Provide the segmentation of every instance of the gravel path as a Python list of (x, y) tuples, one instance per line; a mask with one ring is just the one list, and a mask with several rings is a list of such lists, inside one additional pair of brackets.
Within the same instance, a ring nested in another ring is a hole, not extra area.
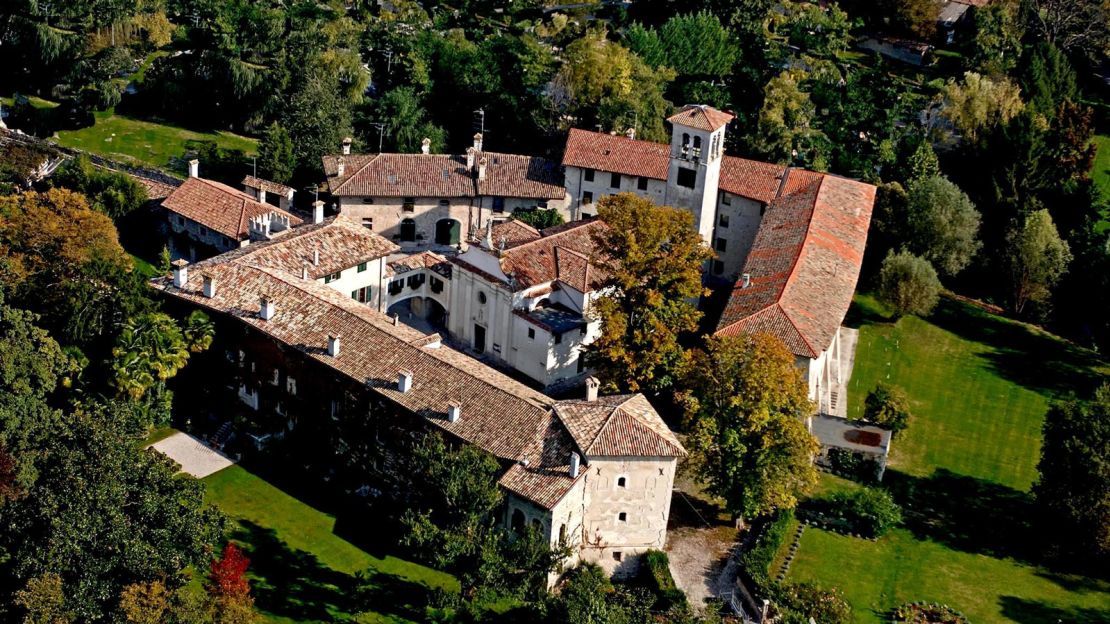
[(169, 457), (181, 466), (181, 471), (198, 478), (202, 478), (235, 464), (233, 460), (207, 446), (198, 439), (183, 432), (179, 432), (152, 445), (154, 449)]

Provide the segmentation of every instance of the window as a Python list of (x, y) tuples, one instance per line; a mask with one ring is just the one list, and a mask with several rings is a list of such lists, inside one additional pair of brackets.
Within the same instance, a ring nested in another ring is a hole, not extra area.
[(678, 186), (689, 188), (694, 188), (696, 185), (697, 174), (696, 170), (679, 167), (677, 171), (677, 178), (676, 182)]
[(716, 250), (721, 252), (725, 252), (727, 248), (727, 240), (723, 238), (717, 238), (715, 246)]
[(627, 481), (626, 477), (621, 476), (617, 480), (617, 487), (624, 488), (626, 487)]
[(584, 174), (584, 181), (594, 182), (594, 177), (595, 171), (592, 169), (585, 169)]
[(729, 215), (725, 214), (721, 214), (718, 221), (718, 225), (723, 228), (729, 228)]
[(559, 544), (563, 546), (567, 545), (567, 528), (565, 523), (560, 525), (559, 534)]
[(619, 189), (621, 182), (621, 175), (617, 173), (611, 173), (610, 187)]
[(637, 181), (637, 188), (640, 190), (648, 190), (648, 178), (640, 176)]
[(297, 384), (295, 378), (287, 376), (286, 383), (286, 390), (288, 394), (293, 395), (297, 395)]
[(353, 299), (361, 303), (368, 303), (371, 299), (371, 286), (367, 286), (351, 292), (352, 299)]
[(404, 285), (404, 279), (399, 279), (391, 282), (388, 287), (388, 291), (390, 295), (395, 295), (399, 294), (403, 291)]
[(431, 276), (429, 279), (430, 288), (433, 293), (439, 293), (443, 291), (444, 282), (435, 276)]
[(593, 196), (592, 192), (583, 192), (582, 197), (582, 204), (591, 204), (593, 201)]
[(409, 197), (403, 198), (403, 203), (402, 208), (404, 213), (413, 213), (415, 209), (415, 198)]
[(731, 195), (726, 192), (721, 192), (721, 198), (720, 203), (723, 205), (731, 205)]
[(534, 328), (528, 328), (527, 333), (529, 339), (534, 339), (535, 337), (535, 332)]
[(547, 208), (548, 210), (548, 201), (546, 200), (542, 200), (537, 202), (537, 208), (546, 210)]
[(406, 281), (410, 289), (416, 290), (424, 284), (426, 278), (425, 274), (421, 273), (420, 274), (409, 276)]
[(271, 385), (278, 386), (280, 382), (280, 370), (277, 368), (275, 368), (271, 382)]
[(368, 229), (372, 231), (373, 229), (373, 217), (363, 217), (361, 221), (363, 226)]
[(339, 280), (341, 277), (343, 271), (339, 271), (325, 276), (324, 280), (324, 284)]
[(438, 203), (439, 207), (445, 207), (449, 208), (450, 206), (450, 201), (446, 199), (440, 199)]
[(621, 562), (622, 560), (622, 552), (620, 551), (613, 551), (612, 556), (613, 560), (617, 562)]
[(620, 512), (618, 515), (618, 521), (623, 522), (627, 522), (627, 512)]
[(363, 204), (373, 204), (375, 200), (371, 197), (365, 197), (361, 200)]
[(357, 272), (362, 273), (360, 272), (365, 272), (367, 269), (367, 262), (362, 262), (357, 265)]
[(713, 260), (713, 272), (715, 275), (719, 275), (723, 274), (724, 270), (724, 265), (722, 261), (718, 260)]
[(477, 297), (480, 304), (485, 304), (487, 301), (487, 297), (485, 293), (480, 291), (479, 293), (478, 291), (478, 297)]
[(416, 240), (416, 224), (414, 220), (406, 218), (400, 223), (400, 240), (404, 242), (411, 242)]
[(560, 333), (556, 333), (554, 334), (553, 335), (555, 344), (560, 344), (562, 339), (562, 334)]
[(505, 209), (505, 201), (503, 197), (493, 197), (492, 208), (493, 212), (498, 213), (503, 213)]
[(701, 154), (702, 144), (701, 137), (695, 136), (693, 139), (693, 158), (699, 158)]

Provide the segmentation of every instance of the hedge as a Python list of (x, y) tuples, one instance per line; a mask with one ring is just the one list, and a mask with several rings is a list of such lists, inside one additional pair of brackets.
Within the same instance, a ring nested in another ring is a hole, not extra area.
[(657, 550), (648, 550), (642, 557), (639, 575), (641, 584), (656, 595), (656, 602), (652, 610), (661, 611), (668, 611), (674, 607), (687, 607), (688, 603), (685, 593), (677, 587), (670, 570), (668, 556), (665, 552)]
[(772, 520), (766, 523), (751, 548), (744, 552), (739, 559), (741, 573), (753, 591), (764, 596), (769, 595), (774, 590), (774, 580), (770, 575), (770, 567), (779, 549), (788, 536), (788, 531), (794, 516), (793, 510), (780, 511)]

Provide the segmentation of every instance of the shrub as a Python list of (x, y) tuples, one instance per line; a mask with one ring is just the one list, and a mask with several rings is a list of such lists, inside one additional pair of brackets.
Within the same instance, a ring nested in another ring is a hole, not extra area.
[(670, 570), (668, 556), (665, 552), (657, 550), (649, 550), (642, 556), (639, 574), (641, 584), (657, 596), (653, 611), (667, 611), (673, 608), (682, 608), (688, 605), (686, 594), (677, 587)]
[(871, 422), (889, 429), (895, 434), (903, 430), (907, 427), (911, 415), (908, 406), (908, 399), (901, 388), (881, 382), (868, 394), (865, 403), (864, 420)]
[(755, 592), (766, 595), (770, 593), (773, 588), (773, 580), (770, 576), (770, 567), (780, 547), (787, 537), (790, 524), (794, 516), (793, 510), (785, 510), (780, 512), (764, 526), (762, 532), (756, 540), (752, 547), (742, 554), (739, 560), (741, 572)]
[(851, 607), (838, 589), (826, 590), (811, 583), (781, 584), (774, 596), (778, 608), (782, 613), (781, 623), (786, 624), (807, 624), (811, 619), (822, 624), (847, 624), (851, 619)]
[(882, 301), (893, 309), (897, 315), (914, 314), (921, 316), (929, 315), (938, 302), (941, 286), (937, 273), (929, 262), (906, 251), (896, 253), (890, 252), (884, 260), (880, 272), (879, 296)]
[(880, 462), (865, 455), (848, 449), (830, 448), (827, 454), (828, 462), (834, 472), (840, 475), (865, 484), (877, 483), (882, 469)]
[(969, 624), (969, 620), (959, 612), (946, 605), (940, 605), (928, 603), (908, 603), (896, 608), (893, 613), (893, 623), (898, 624)]
[(865, 487), (855, 491), (837, 493), (831, 496), (823, 506), (829, 513), (843, 517), (853, 528), (854, 532), (867, 537), (879, 537), (902, 521), (901, 509), (887, 491), (881, 489)]
[(513, 211), (512, 216), (515, 219), (523, 222), (537, 229), (542, 229), (563, 224), (565, 221), (561, 214), (555, 209), (546, 209), (535, 207), (533, 208), (518, 208)]

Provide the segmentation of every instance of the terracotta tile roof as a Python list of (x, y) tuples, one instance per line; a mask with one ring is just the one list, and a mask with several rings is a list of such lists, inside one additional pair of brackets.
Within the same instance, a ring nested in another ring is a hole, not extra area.
[[(399, 246), (341, 215), (327, 219), (321, 223), (301, 226), (272, 240), (252, 244), (219, 257), (225, 262), (248, 262), (255, 265), (281, 270), (292, 275), (299, 275), (307, 264), (310, 279), (317, 279), (362, 263), (385, 257), (400, 250)], [(315, 255), (319, 250), (319, 264), (315, 264)]]
[(630, 395), (601, 397), (594, 401), (578, 400), (557, 402), (555, 412), (566, 427), (576, 445), (585, 457), (610, 456), (685, 457), (686, 452), (682, 445), (643, 395)]
[[(596, 255), (593, 234), (606, 226), (603, 222), (595, 220), (573, 222), (540, 231), (541, 236), (494, 253), (499, 255), (502, 271), (513, 280), (514, 292), (556, 280), (563, 282), (583, 292), (589, 292), (594, 284), (605, 278), (601, 269), (588, 260)], [(457, 256), (451, 260), (474, 272), (486, 274)]]
[(450, 280), (452, 273), (451, 265), (447, 258), (430, 251), (426, 251), (410, 255), (388, 262), (385, 273), (388, 277), (422, 269), (430, 269)]
[(613, 135), (577, 129), (570, 129), (562, 162), (563, 166), (571, 166), (662, 180), (667, 180), (670, 154), (670, 147), (665, 144), (630, 139), (624, 136)]
[(525, 450), (524, 456), (527, 460), (527, 466), (522, 462), (516, 462), (508, 469), (499, 482), (503, 487), (516, 494), (532, 501), (546, 509), (551, 509), (563, 498), (577, 480), (585, 478), (586, 470), (583, 464), (577, 478), (570, 478), (569, 454), (575, 450), (574, 444), (566, 430), (557, 418), (551, 416), (536, 442)]
[(815, 358), (830, 345), (848, 309), (857, 283), (876, 190), (874, 186), (834, 176), (791, 169), (780, 195), (772, 201), (763, 219), (742, 272), (750, 276), (750, 285), (745, 288), (742, 279), (736, 284), (718, 326), (716, 335), (735, 335), (741, 333), (767, 332), (780, 337), (796, 356)]
[(706, 105), (685, 105), (681, 111), (667, 118), (668, 122), (712, 132), (726, 125), (733, 120), (735, 116)]
[(190, 177), (164, 199), (161, 205), (168, 210), (192, 220), (212, 230), (235, 240), (245, 240), (249, 238), (248, 223), (252, 217), (273, 213), (287, 217), (292, 225), (298, 225), (302, 223), (301, 219), (292, 214), (265, 203), (260, 203), (244, 192), (214, 181), (196, 177)]
[(284, 196), (295, 189), (279, 183), (248, 175), (243, 180), (241, 184), (245, 187), (249, 188), (260, 189), (268, 193)]
[[(491, 235), (491, 240), (495, 247), (501, 248), (502, 242), (506, 249), (541, 238), (540, 231), (525, 223), (514, 219), (508, 219), (494, 225)], [(475, 239), (481, 242), (485, 237), (485, 227), (476, 233)]]
[(786, 170), (785, 166), (740, 158), (731, 156), (723, 156), (719, 182), (720, 190), (743, 197), (750, 198), (765, 204), (769, 204), (776, 194), (781, 183), (781, 179)]
[[(487, 166), (485, 179), (479, 182), (475, 173), (466, 169), (467, 156), (428, 154), (325, 155), (322, 160), (331, 193), (338, 196), (468, 198), (483, 195), (545, 199), (562, 199), (565, 195), (562, 173), (556, 164), (541, 158), (479, 151), (477, 157), (486, 159)], [(338, 175), (338, 161), (341, 157), (344, 161), (344, 175)]]

